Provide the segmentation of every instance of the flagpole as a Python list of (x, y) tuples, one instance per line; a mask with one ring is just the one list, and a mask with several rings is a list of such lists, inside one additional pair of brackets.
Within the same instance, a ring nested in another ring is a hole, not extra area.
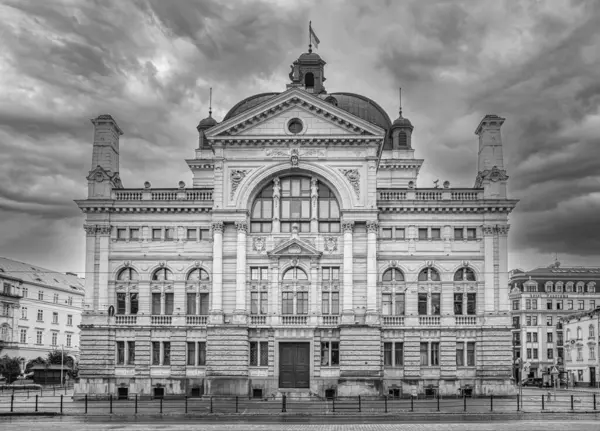
[(313, 52), (312, 51), (312, 46), (311, 41), (312, 43), (311, 36), (311, 21), (309, 21), (309, 53)]

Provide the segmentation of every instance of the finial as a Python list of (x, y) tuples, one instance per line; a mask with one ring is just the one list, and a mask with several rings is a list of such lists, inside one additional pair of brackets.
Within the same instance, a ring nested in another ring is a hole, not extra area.
[(212, 87), (210, 87), (209, 94), (209, 117), (213, 116), (212, 115)]
[(312, 29), (311, 24), (312, 21), (309, 21), (309, 47), (308, 52), (311, 53), (312, 53), (312, 40), (311, 33)]
[(399, 87), (399, 116), (402, 117), (402, 104), (401, 91), (401, 87)]

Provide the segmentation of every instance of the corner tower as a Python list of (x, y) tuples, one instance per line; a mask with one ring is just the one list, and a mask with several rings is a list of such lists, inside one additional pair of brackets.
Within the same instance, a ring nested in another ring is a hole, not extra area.
[(90, 120), (94, 126), (94, 134), (92, 164), (88, 177), (88, 198), (110, 199), (112, 188), (123, 188), (119, 175), (119, 137), (124, 134), (110, 114), (104, 114)]
[(479, 139), (478, 164), (478, 174), (475, 183), (475, 188), (484, 188), (484, 198), (506, 199), (507, 195), (507, 182), (508, 178), (504, 167), (501, 132), (500, 129), (506, 119), (496, 115), (486, 115), (481, 121), (475, 132)]

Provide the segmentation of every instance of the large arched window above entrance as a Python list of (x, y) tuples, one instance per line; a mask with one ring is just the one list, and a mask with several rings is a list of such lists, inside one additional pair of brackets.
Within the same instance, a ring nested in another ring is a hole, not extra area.
[[(311, 220), (317, 220), (319, 232), (330, 233), (340, 233), (340, 209), (334, 194), (326, 185), (320, 183), (316, 180), (308, 177), (298, 176), (289, 176), (274, 180), (276, 184), (270, 183), (259, 193), (252, 205), (251, 220), (251, 233), (267, 233), (272, 231), (273, 218), (280, 224), (280, 231), (284, 233), (291, 232), (293, 225), (297, 225), (299, 232), (311, 232)], [(274, 199), (280, 199), (279, 206), (279, 214), (274, 214)], [(313, 197), (317, 202), (316, 206), (310, 205)]]
[(132, 268), (126, 267), (119, 272), (117, 276), (117, 280), (120, 281), (137, 281), (138, 279), (138, 274), (136, 270)]
[(293, 267), (289, 269), (283, 274), (283, 280), (291, 280), (304, 281), (308, 280), (308, 278), (306, 272), (302, 269), (298, 267)]
[(463, 267), (456, 271), (454, 275), (454, 281), (476, 281), (475, 273), (472, 269), (467, 267)]

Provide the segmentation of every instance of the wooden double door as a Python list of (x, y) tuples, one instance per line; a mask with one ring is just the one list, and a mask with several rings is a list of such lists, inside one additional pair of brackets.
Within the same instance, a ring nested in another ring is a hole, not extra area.
[(309, 388), (310, 382), (310, 343), (306, 342), (288, 342), (284, 343), (279, 343), (279, 388)]

